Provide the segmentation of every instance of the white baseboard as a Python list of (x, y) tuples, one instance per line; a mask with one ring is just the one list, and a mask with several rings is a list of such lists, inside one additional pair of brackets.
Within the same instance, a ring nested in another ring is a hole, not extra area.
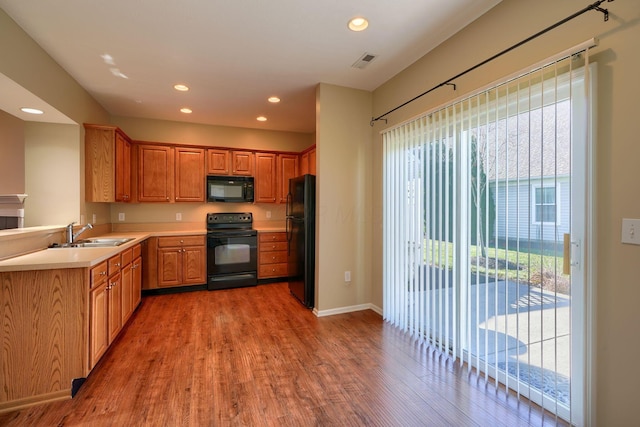
[(382, 309), (373, 304), (369, 303), (367, 304), (363, 304), (352, 306), (342, 307), (333, 309), (323, 310), (318, 310), (314, 308), (313, 313), (318, 317), (322, 317), (353, 312), (366, 310), (370, 309), (379, 314), (382, 315)]

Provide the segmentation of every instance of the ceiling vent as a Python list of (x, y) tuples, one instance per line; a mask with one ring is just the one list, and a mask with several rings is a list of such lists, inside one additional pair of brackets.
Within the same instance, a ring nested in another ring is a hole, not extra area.
[(352, 66), (354, 68), (363, 69), (367, 67), (377, 56), (373, 54), (368, 53), (364, 53)]

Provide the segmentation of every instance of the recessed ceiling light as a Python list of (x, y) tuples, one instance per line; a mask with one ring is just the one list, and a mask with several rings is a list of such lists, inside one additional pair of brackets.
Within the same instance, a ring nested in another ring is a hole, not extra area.
[(189, 87), (183, 84), (178, 84), (174, 85), (174, 87), (175, 90), (184, 92), (189, 91)]
[(278, 103), (280, 102), (280, 98), (276, 96), (272, 96), (268, 98), (268, 101), (271, 103)]
[(267, 118), (263, 116), (260, 116), (255, 119), (262, 122), (268, 121), (267, 120)]
[(33, 108), (24, 107), (20, 110), (26, 113), (38, 115), (45, 113), (41, 110)]
[(368, 26), (368, 22), (365, 18), (361, 17), (355, 17), (350, 20), (348, 24), (348, 28), (353, 31), (357, 32), (365, 30)]
[(187, 114), (191, 114), (192, 112), (193, 111), (189, 108), (188, 108), (184, 107), (186, 108), (182, 108), (179, 110), (183, 113)]

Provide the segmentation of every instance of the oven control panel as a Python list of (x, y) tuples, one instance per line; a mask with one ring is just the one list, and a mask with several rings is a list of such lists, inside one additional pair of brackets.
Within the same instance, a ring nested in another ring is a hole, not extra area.
[(247, 212), (245, 213), (211, 213), (207, 214), (207, 225), (215, 227), (232, 226), (242, 225), (251, 227), (253, 219), (253, 216), (251, 212)]

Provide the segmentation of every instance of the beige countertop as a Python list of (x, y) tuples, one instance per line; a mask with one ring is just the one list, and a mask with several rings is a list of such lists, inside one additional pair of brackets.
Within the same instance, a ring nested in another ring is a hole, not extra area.
[(286, 225), (285, 221), (254, 221), (253, 228), (259, 232), (286, 232)]
[(40, 270), (70, 268), (81, 268), (92, 267), (120, 252), (141, 242), (150, 237), (182, 235), (206, 235), (206, 229), (196, 230), (165, 231), (155, 232), (114, 232), (98, 237), (125, 237), (135, 239), (119, 246), (113, 247), (91, 248), (48, 248), (27, 254), (0, 261), (0, 272), (14, 271)]

